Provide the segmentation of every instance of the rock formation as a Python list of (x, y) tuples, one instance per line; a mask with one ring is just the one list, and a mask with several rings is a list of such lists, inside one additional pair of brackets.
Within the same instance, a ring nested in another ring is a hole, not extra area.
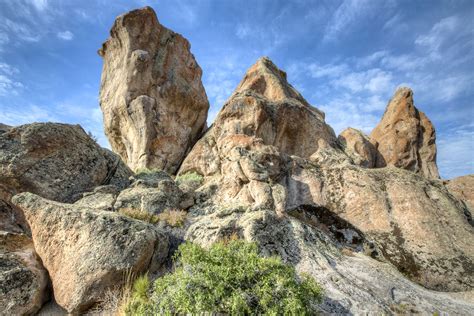
[(434, 128), (431, 122), (424, 113), (420, 111), (414, 106), (412, 89), (407, 88), (399, 88), (393, 97), (390, 101), (380, 122), (374, 129), (369, 137), (376, 142), (377, 149), (380, 154), (376, 163), (376, 167), (382, 167), (390, 165), (409, 170), (422, 175), (430, 179), (438, 179), (439, 175), (436, 163), (436, 137)]
[(201, 80), (202, 71), (190, 51), (190, 44), (186, 39), (161, 25), (151, 7), (134, 10), (117, 18), (110, 32), (111, 36), (103, 45), (99, 52), (104, 61), (100, 94), (100, 103), (104, 118), (104, 125), (106, 134), (112, 147), (132, 169), (147, 168), (158, 168), (172, 173), (176, 171), (190, 147), (196, 142), (205, 128), (209, 104)]
[(376, 148), (367, 135), (360, 131), (356, 129), (352, 128), (347, 128), (337, 137), (347, 155), (352, 158), (353, 162), (357, 165), (367, 168), (375, 168), (378, 153)]
[[(378, 248), (379, 255), (394, 265), (413, 280), (431, 289), (460, 291), (472, 289), (473, 280), (469, 266), (474, 264), (474, 248), (472, 244), (473, 230), (465, 214), (465, 207), (458, 201), (453, 199), (441, 183), (435, 185), (412, 173), (395, 168), (367, 169), (355, 167), (337, 145), (331, 129), (325, 125), (318, 110), (314, 110), (301, 101), (302, 97), (291, 88), (280, 70), (267, 59), (261, 59), (248, 72), (237, 90), (223, 108), (212, 127), (196, 145), (181, 166), (180, 174), (190, 171), (196, 171), (206, 176), (206, 183), (202, 190), (209, 192), (209, 201), (221, 208), (234, 208), (238, 206), (244, 209), (263, 210), (283, 216), (303, 207), (314, 208), (315, 212), (323, 209), (346, 221), (363, 234)], [(375, 151), (367, 143), (367, 138), (360, 133), (354, 132), (367, 149), (359, 151), (374, 161)], [(257, 74), (263, 74), (259, 79), (246, 83)], [(291, 133), (285, 133), (292, 124), (296, 127)], [(278, 121), (279, 113), (285, 113), (284, 118)], [(304, 144), (298, 149), (297, 143)]]
[(464, 201), (470, 209), (472, 211), (474, 211), (474, 174), (469, 174), (471, 175), (461, 176), (448, 181), (447, 186), (448, 190), (457, 198)]
[(327, 146), (336, 146), (337, 140), (332, 128), (324, 122), (324, 113), (313, 107), (287, 82), (286, 73), (279, 69), (267, 58), (263, 57), (256, 62), (247, 72), (238, 86), (217, 117), (212, 127), (196, 145), (186, 158), (180, 170), (181, 173), (194, 170), (206, 176), (218, 172), (219, 166), (218, 155), (228, 155), (234, 146), (238, 144), (247, 147), (255, 145), (259, 143), (272, 146), (277, 150), (285, 154), (308, 158), (322, 147)]
[(31, 239), (24, 235), (2, 231), (0, 234), (0, 297), (1, 315), (33, 315), (40, 309), (44, 302), (49, 299), (49, 292), (47, 289), (49, 280), (47, 272), (43, 267), (41, 262), (35, 252)]
[(128, 178), (132, 173), (123, 163), (118, 156), (96, 144), (79, 125), (73, 125), (53, 123), (34, 123), (11, 128), (0, 136), (0, 184), (11, 193), (32, 192), (49, 199), (66, 202), (74, 200), (78, 194), (102, 184), (112, 184), (122, 187), (128, 186)]
[(70, 313), (82, 312), (95, 303), (99, 302), (106, 290), (123, 284), (127, 273), (137, 274), (158, 268), (164, 261), (168, 252), (168, 241), (166, 237), (151, 225), (144, 222), (134, 220), (116, 213), (104, 211), (92, 210), (73, 205), (50, 201), (30, 193), (22, 193), (13, 197), (13, 202), (22, 209), (31, 228), (35, 248), (51, 278), (56, 302)]

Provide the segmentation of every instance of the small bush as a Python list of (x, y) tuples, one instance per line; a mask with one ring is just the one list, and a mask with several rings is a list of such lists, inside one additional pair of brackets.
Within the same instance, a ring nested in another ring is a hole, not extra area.
[(183, 184), (190, 183), (194, 183), (198, 185), (201, 185), (203, 181), (203, 176), (195, 172), (190, 172), (183, 174), (176, 177), (175, 180), (175, 181), (178, 185)]
[(157, 215), (156, 214), (158, 221), (163, 221), (167, 223), (169, 225), (173, 227), (182, 227), (186, 218), (187, 214), (184, 210), (172, 209), (167, 209), (161, 213)]
[(128, 305), (127, 309), (128, 315), (152, 315), (199, 314), (222, 313), (233, 315), (304, 315), (315, 314), (314, 306), (322, 300), (323, 290), (309, 275), (299, 279), (293, 266), (284, 265), (278, 257), (263, 258), (258, 255), (257, 245), (239, 240), (228, 240), (225, 244), (221, 242), (216, 243), (207, 250), (191, 243), (181, 244), (175, 256), (175, 271), (156, 280), (152, 292), (147, 300), (137, 301)]
[(154, 224), (158, 222), (159, 220), (158, 216), (156, 215), (140, 209), (128, 208), (124, 208), (119, 210), (119, 213), (126, 216), (139, 220), (145, 221)]

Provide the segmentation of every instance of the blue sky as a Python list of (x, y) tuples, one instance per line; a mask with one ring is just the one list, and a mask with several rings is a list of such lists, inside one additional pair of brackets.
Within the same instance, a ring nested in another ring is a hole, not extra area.
[(103, 146), (108, 146), (102, 127), (102, 117), (97, 100), (102, 62), (96, 51), (106, 39), (115, 17), (131, 9), (147, 5), (154, 7), (161, 23), (186, 37), (191, 43), (193, 52), (203, 71), (203, 80), (211, 105), (208, 122), (212, 120), (250, 66), (261, 56), (267, 55), (281, 68), (287, 71), (289, 80), (310, 103), (326, 112), (327, 121), (338, 133), (349, 126), (361, 129), (368, 134), (377, 123), (397, 86), (407, 85), (413, 88), (416, 106), (428, 115), (437, 129), (438, 163), (442, 177), (448, 178), (474, 172), (474, 0), (416, 1), (349, 0), (305, 1), (248, 0), (244, 1), (172, 1), (0, 0), (0, 122), (15, 125), (37, 121), (54, 121), (80, 124), (95, 135)]

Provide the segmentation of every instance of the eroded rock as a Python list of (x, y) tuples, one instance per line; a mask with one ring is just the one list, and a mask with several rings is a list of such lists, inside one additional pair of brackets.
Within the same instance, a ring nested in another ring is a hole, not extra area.
[(389, 165), (412, 171), (421, 174), (430, 179), (438, 179), (439, 175), (436, 163), (436, 136), (434, 128), (431, 122), (424, 113), (420, 111), (414, 106), (413, 97), (413, 91), (408, 88), (399, 88), (390, 101), (380, 122), (370, 134), (370, 138), (376, 142), (375, 144), (379, 153), (376, 163), (376, 167), (383, 167)]
[(448, 181), (447, 186), (448, 190), (456, 197), (461, 200), (465, 201), (465, 202), (472, 212), (474, 209), (474, 173), (469, 175), (457, 177)]
[(78, 125), (73, 125), (54, 123), (34, 123), (11, 128), (0, 136), (0, 182), (6, 190), (13, 194), (28, 191), (49, 199), (66, 202), (76, 199), (78, 194), (104, 184), (115, 184), (122, 187), (128, 186), (128, 177), (132, 174), (118, 156), (102, 148), (90, 138), (84, 130)]
[(352, 128), (346, 128), (338, 137), (338, 139), (344, 149), (345, 153), (352, 158), (353, 162), (357, 165), (367, 168), (371, 168), (375, 167), (378, 153), (376, 148), (367, 135), (365, 135), (362, 131)]
[(50, 298), (48, 273), (44, 268), (34, 249), (31, 239), (25, 235), (0, 231), (0, 297), (1, 315), (33, 315), (38, 311), (46, 300)]
[(161, 25), (151, 7), (131, 11), (117, 18), (111, 30), (111, 35), (98, 52), (104, 59), (100, 95), (100, 102), (104, 117), (105, 132), (114, 151), (119, 154), (132, 169), (147, 168), (158, 168), (172, 173), (176, 171), (188, 150), (197, 140), (206, 126), (206, 121), (209, 104), (201, 79), (202, 72), (190, 50), (190, 44), (185, 38)]
[(59, 305), (71, 313), (80, 313), (99, 301), (106, 290), (113, 287), (122, 285), (127, 274), (132, 273), (136, 275), (149, 270), (156, 270), (164, 261), (168, 253), (168, 238), (149, 223), (131, 219), (114, 212), (93, 210), (79, 206), (50, 201), (30, 193), (22, 193), (13, 197), (13, 202), (22, 209), (31, 228), (34, 246), (51, 278), (55, 299)]

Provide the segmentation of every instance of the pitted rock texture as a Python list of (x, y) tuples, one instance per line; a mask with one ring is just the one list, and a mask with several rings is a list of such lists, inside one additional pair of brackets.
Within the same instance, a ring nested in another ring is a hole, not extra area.
[(34, 315), (41, 307), (45, 301), (49, 299), (50, 294), (49, 289), (49, 280), (48, 275), (34, 249), (31, 239), (25, 235), (0, 231), (0, 315)]
[(412, 171), (420, 174), (430, 179), (439, 179), (439, 174), (436, 162), (436, 137), (435, 130), (431, 122), (424, 113), (420, 111), (414, 106), (413, 97), (413, 91), (408, 88), (399, 88), (390, 101), (380, 122), (371, 133), (370, 137), (376, 144), (379, 155), (376, 163), (376, 167), (383, 167), (389, 165)]
[(344, 150), (347, 155), (352, 158), (353, 162), (357, 165), (367, 168), (371, 168), (375, 167), (378, 153), (376, 148), (367, 135), (365, 135), (362, 131), (352, 128), (347, 128), (337, 137)]
[(78, 194), (103, 184), (115, 184), (121, 187), (128, 186), (128, 178), (132, 173), (119, 157), (95, 143), (79, 125), (73, 125), (54, 123), (34, 123), (11, 128), (0, 136), (0, 182), (4, 188), (13, 194), (28, 191), (49, 199), (66, 202), (74, 200)]
[(139, 274), (149, 270), (154, 271), (163, 263), (168, 254), (168, 238), (150, 224), (123, 216), (113, 212), (93, 210), (75, 205), (56, 202), (44, 199), (31, 193), (22, 193), (13, 197), (12, 201), (22, 209), (31, 228), (34, 246), (51, 278), (56, 302), (70, 313), (79, 313), (86, 310), (101, 299), (106, 291), (112, 287), (121, 286), (127, 273)]
[(103, 58), (103, 67), (100, 94), (100, 103), (104, 118), (105, 131), (114, 152), (118, 153), (132, 169), (147, 168), (158, 168), (172, 173), (176, 171), (188, 150), (192, 147), (206, 127), (206, 121), (209, 104), (201, 79), (202, 72), (190, 50), (190, 44), (185, 38), (161, 25), (152, 8), (146, 7), (123, 14), (117, 18), (111, 30), (110, 37), (98, 52)]

